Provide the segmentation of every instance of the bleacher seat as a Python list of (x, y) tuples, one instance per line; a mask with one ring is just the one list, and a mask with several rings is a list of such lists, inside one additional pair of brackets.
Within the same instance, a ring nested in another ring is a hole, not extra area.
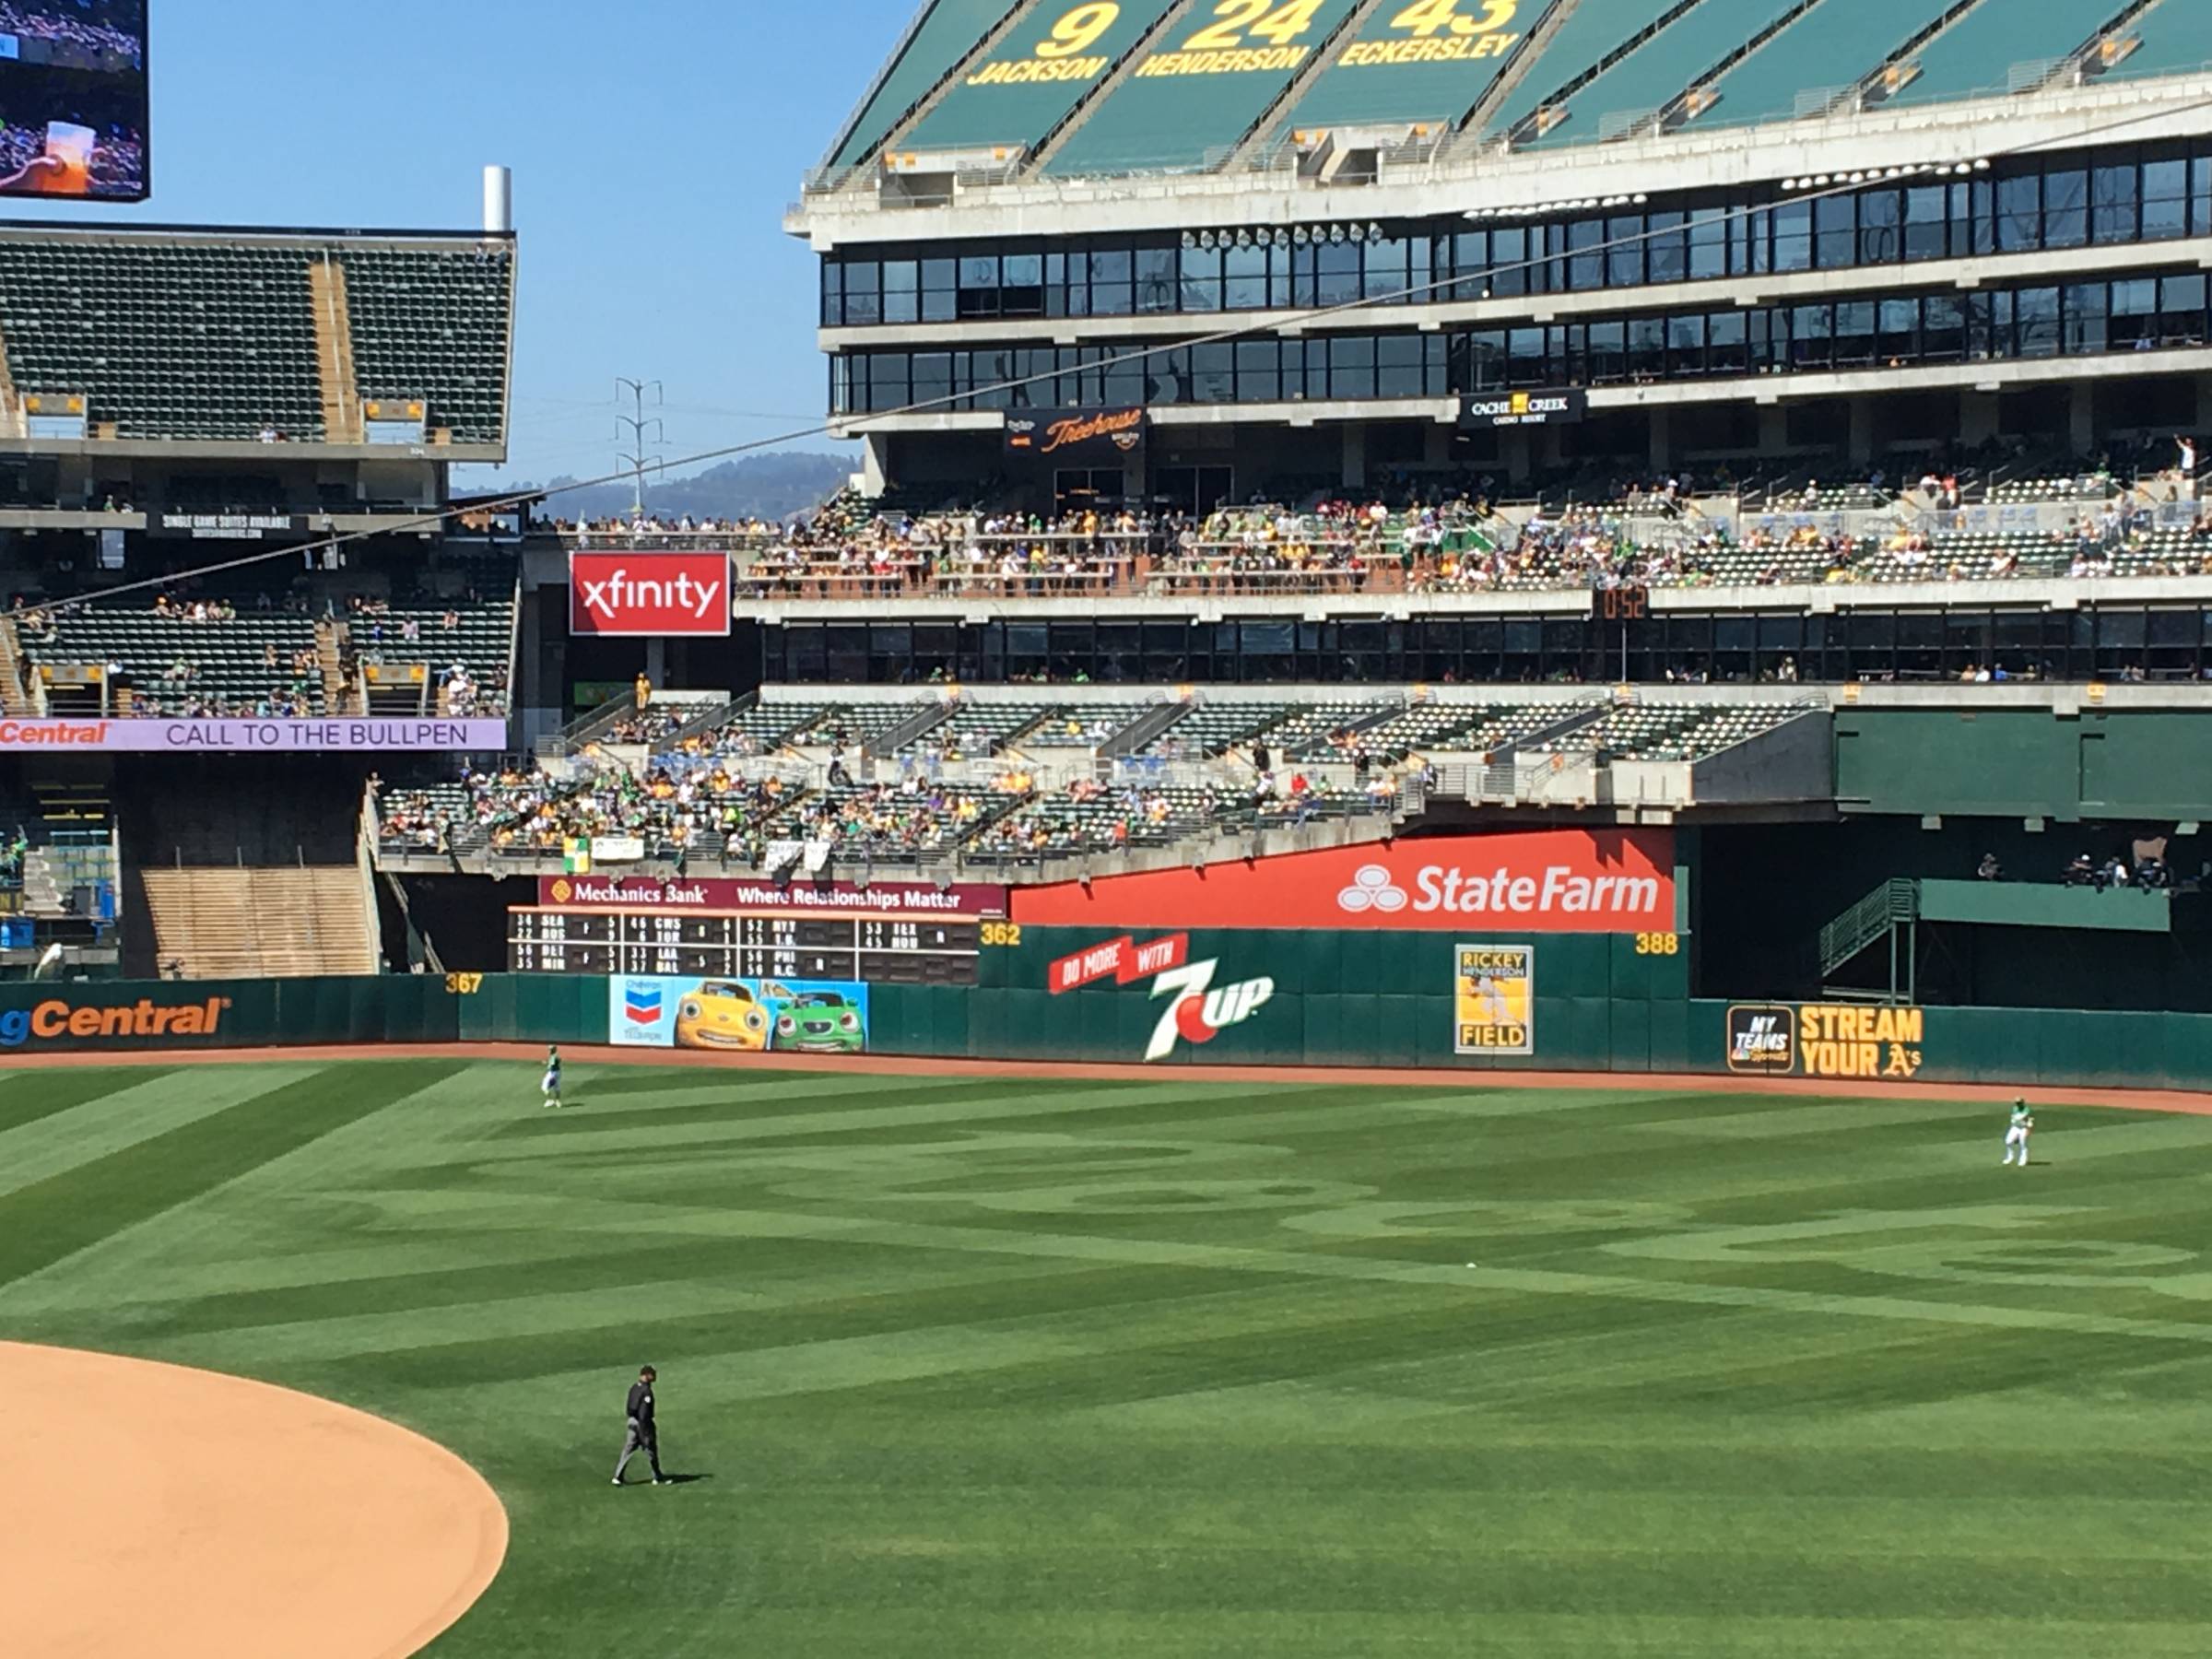
[(431, 426), (447, 428), (457, 443), (496, 444), (505, 441), (514, 260), (511, 244), (497, 241), (427, 245), (364, 240), (185, 233), (83, 232), (19, 225), (0, 232), (0, 335), (18, 394), (83, 397), (88, 430), (125, 440), (325, 441), (331, 439), (317, 340), (313, 272), (326, 260), (344, 267), (356, 389), (363, 399), (422, 399)]
[(229, 246), (210, 241), (147, 242), (69, 240), (18, 233), (0, 238), (0, 326), (15, 386), (22, 394), (85, 394), (89, 422), (113, 422), (118, 438), (253, 441), (267, 425), (293, 441), (324, 437), (308, 276), (311, 253), (301, 247)]
[(487, 244), (464, 251), (362, 247), (344, 250), (356, 376), (363, 399), (420, 399), (427, 403), (430, 426), (448, 429), (456, 443), (497, 443), (504, 441), (513, 275), (512, 253), (503, 245)]

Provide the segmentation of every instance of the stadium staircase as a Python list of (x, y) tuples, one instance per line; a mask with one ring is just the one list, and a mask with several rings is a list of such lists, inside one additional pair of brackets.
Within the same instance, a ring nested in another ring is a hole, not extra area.
[(326, 618), (317, 620), (314, 627), (316, 662), (323, 687), (325, 711), (333, 714), (349, 713), (362, 711), (364, 704), (349, 694), (345, 667), (343, 646), (346, 631), (343, 625)]
[(1397, 0), (1361, 0), (1345, 17), (1339, 28), (1324, 41), (1233, 148), (1224, 165), (1224, 171), (1243, 171), (1263, 165), (1272, 155), (1288, 153), (1278, 148), (1277, 135), (1319, 81), (1335, 68), (1347, 46), (1357, 40), (1371, 15)]
[(324, 424), (330, 442), (359, 443), (365, 440), (364, 421), (352, 341), (352, 323), (345, 266), (326, 254), (308, 266)]
[[(1820, 929), (1818, 949), (1824, 983), (1862, 953), (1887, 938), (1892, 943), (1888, 1000), (1897, 1000), (1899, 963), (1895, 948), (1899, 928), (1915, 929), (1920, 914), (1920, 885), (1912, 879), (1895, 878), (1886, 881)], [(1870, 993), (1826, 983), (1824, 994), (1830, 1000), (1865, 1000)], [(1905, 963), (1909, 973), (1917, 950), (1910, 950)]]
[(958, 703), (939, 700), (921, 706), (862, 746), (864, 755), (871, 757), (892, 756), (918, 742), (930, 732), (952, 720), (958, 711)]
[(328, 789), (299, 766), (244, 771), (218, 794), (182, 771), (173, 782), (135, 788), (124, 809), (126, 973), (132, 977), (204, 979), (373, 974), (381, 971), (381, 927), (360, 859), (358, 832), (346, 830), (353, 814), (335, 804), (340, 790), (350, 806), (357, 784), (350, 780)]
[(9, 367), (6, 340), (0, 337), (0, 441), (28, 439), (28, 417)]
[(11, 716), (23, 717), (38, 712), (28, 687), (18, 630), (13, 618), (0, 617), (0, 708)]

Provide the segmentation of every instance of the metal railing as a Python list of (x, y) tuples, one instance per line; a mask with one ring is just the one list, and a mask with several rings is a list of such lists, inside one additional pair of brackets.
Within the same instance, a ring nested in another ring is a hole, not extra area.
[(1897, 878), (1885, 882), (1820, 929), (1819, 947), (1823, 975), (1833, 972), (1888, 935), (1898, 923), (1914, 921), (1918, 914), (1919, 886), (1914, 880)]

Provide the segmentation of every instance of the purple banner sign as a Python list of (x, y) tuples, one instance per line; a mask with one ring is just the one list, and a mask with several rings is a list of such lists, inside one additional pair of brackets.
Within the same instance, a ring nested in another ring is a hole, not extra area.
[(507, 746), (507, 723), (499, 719), (402, 719), (368, 717), (200, 720), (37, 717), (0, 719), (0, 752), (174, 752), (308, 753), (428, 751), (465, 753), (502, 751)]

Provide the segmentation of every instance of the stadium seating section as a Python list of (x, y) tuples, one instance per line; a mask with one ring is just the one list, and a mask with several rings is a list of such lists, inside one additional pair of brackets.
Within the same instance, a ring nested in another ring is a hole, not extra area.
[(1890, 102), (1902, 106), (1938, 102), (2006, 88), (2010, 65), (2041, 63), (2062, 58), (2083, 43), (2094, 22), (2071, 7), (2051, 6), (2047, 0), (1983, 0), (1912, 57), (1920, 72)]
[(830, 167), (848, 167), (866, 158), (941, 80), (968, 59), (977, 45), (1012, 10), (1018, 10), (1032, 0), (930, 0), (830, 154)]
[[(1094, 31), (1083, 30), (1079, 53), (1060, 54), (1055, 33), (1066, 13), (1059, 6), (1033, 6), (1000, 44), (969, 67), (897, 142), (902, 150), (969, 149), (995, 145), (1034, 145), (1050, 133), (1126, 52), (1175, 6), (1176, 0), (1130, 0)], [(1030, 65), (1072, 64), (1087, 70), (1078, 79), (1020, 77)]]
[[(1312, 702), (1086, 695), (1074, 688), (1051, 702), (964, 697), (925, 732), (888, 754), (845, 749), (851, 775), (830, 778), (821, 748), (838, 733), (852, 746), (932, 712), (932, 700), (825, 702), (796, 688), (776, 688), (736, 704), (716, 726), (622, 760), (587, 751), (547, 770), (529, 768), (387, 788), (381, 801), (380, 843), (388, 854), (551, 859), (584, 837), (616, 834), (641, 837), (650, 855), (775, 875), (794, 868), (803, 847), (824, 847), (833, 858), (894, 865), (1035, 863), (1065, 855), (1165, 848), (1187, 841), (1352, 818), (1385, 824), (1419, 806), (1432, 764), (1496, 764), (1521, 752), (1695, 763), (1806, 713), (1807, 705), (1778, 696), (1623, 702), (1602, 691), (1516, 700), (1416, 698), (1404, 691)], [(1133, 756), (1112, 747), (1138, 722), (1173, 720)]]
[(119, 437), (253, 440), (266, 425), (298, 440), (324, 437), (312, 321), (309, 301), (309, 254), (302, 249), (182, 242), (141, 244), (12, 236), (0, 240), (0, 328), (16, 387), (24, 394), (84, 394), (90, 421), (114, 421)]
[(323, 441), (332, 439), (324, 397), (312, 276), (325, 262), (342, 269), (358, 397), (422, 402), (429, 429), (450, 430), (453, 442), (498, 444), (504, 441), (514, 260), (510, 244), (471, 240), (434, 246), (288, 239), (57, 233), (20, 226), (0, 234), (0, 339), (18, 394), (84, 397), (88, 431), (127, 440)]
[(115, 679), (130, 688), (135, 712), (166, 714), (261, 712), (324, 713), (326, 701), (321, 674), (294, 666), (295, 659), (318, 650), (313, 618), (297, 613), (241, 614), (228, 622), (196, 622), (159, 616), (149, 609), (101, 609), (84, 607), (61, 613), (51, 632), (21, 630), (25, 654), (34, 667), (93, 666), (121, 669)]
[(448, 429), (456, 443), (497, 443), (504, 437), (513, 261), (502, 247), (482, 246), (461, 251), (348, 249), (341, 256), (347, 274), (354, 359), (360, 394), (364, 399), (422, 399), (429, 406), (431, 426)]
[[(514, 606), (504, 600), (453, 607), (398, 606), (353, 615), (319, 630), (316, 613), (303, 610), (238, 608), (217, 620), (164, 615), (147, 606), (83, 606), (25, 620), (16, 629), (28, 675), (44, 681), (49, 706), (59, 712), (100, 708), (100, 687), (75, 686), (69, 670), (97, 667), (119, 693), (128, 688), (130, 712), (181, 717), (312, 715), (365, 712), (358, 670), (364, 665), (421, 665), (428, 672), (414, 682), (424, 688), (410, 712), (439, 713), (449, 684), (476, 688), (455, 712), (503, 712), (511, 673)], [(324, 668), (334, 669), (339, 694), (333, 706)], [(118, 694), (107, 711), (121, 713), (125, 705)]]
[(1465, 116), (1516, 61), (1515, 53), (1526, 41), (1525, 6), (1493, 31), (1510, 41), (1508, 49), (1488, 51), (1486, 55), (1443, 56), (1408, 62), (1392, 50), (1411, 43), (1407, 34), (1394, 25), (1406, 7), (1389, 5), (1371, 11), (1353, 31), (1346, 48), (1293, 102), (1279, 123), (1279, 133), (1371, 124), (1423, 123), (1447, 128)]
[(2198, 70), (2212, 61), (2212, 10), (2193, 0), (2158, 0), (2158, 5), (2134, 20), (2133, 29), (2140, 41), (2139, 48), (2118, 65), (2116, 74), (2130, 77), (2141, 77)]
[[(1172, 23), (1138, 55), (1130, 73), (1100, 94), (1041, 165), (1044, 173), (1062, 176), (1196, 168), (1218, 163), (1262, 119), (1308, 60), (1316, 53), (1356, 9), (1356, 0), (1320, 0), (1294, 38), (1277, 46), (1284, 66), (1199, 74), (1174, 73), (1175, 66), (1206, 57), (1205, 38), (1236, 34), (1232, 28), (1189, 29), (1195, 17)], [(1264, 40), (1220, 48), (1274, 59)], [(1169, 72), (1146, 74), (1147, 67)]]
[[(1652, 23), (1652, 6), (1605, 6), (1604, 32), (1594, 32), (1601, 20), (1587, 3), (1574, 13), (1575, 34), (1564, 29), (1519, 90), (1491, 119), (1491, 133), (1502, 135), (1552, 100), (1550, 91), (1573, 84), (1561, 79), (1562, 73), (1582, 76), (1585, 46), (1609, 52), (1602, 68), (1562, 100), (1571, 116), (1547, 135), (1555, 143), (1586, 142), (1601, 136), (1606, 117), (1653, 113), (1681, 94), (1693, 81), (1790, 11), (1795, 0), (1705, 0), (1623, 52), (1611, 43), (1632, 40)], [(1618, 14), (1640, 13), (1631, 23)]]
[[(1051, 0), (937, 0), (902, 41), (859, 115), (833, 148), (825, 183), (840, 182), (888, 143), (900, 152), (1021, 147), (1032, 172), (1055, 178), (1215, 169), (1277, 159), (1293, 132), (1402, 125), (1432, 148), (1462, 132), (1469, 143), (1551, 147), (1603, 142), (1671, 110), (1669, 127), (1693, 131), (1783, 120), (1843, 105), (1859, 87), (1879, 103), (1885, 69), (1905, 71), (1896, 101), (1917, 107), (2032, 86), (2093, 41), (2116, 7), (2080, 14), (2038, 0), (1704, 0), (1662, 6), (1646, 0), (1530, 0), (1478, 35), (1492, 11), (1471, 1), (1459, 11), (1344, 0), (1318, 0), (1294, 31), (1257, 39), (1209, 8), (1149, 0), (1109, 9), (1069, 45), (1069, 6)], [(2212, 11), (2196, 0), (2156, 0), (2123, 18), (2136, 45), (2107, 72), (2129, 78), (2180, 74), (2212, 64)], [(1256, 131), (1265, 141), (1247, 155), (1240, 146)], [(1693, 108), (1685, 97), (1695, 88), (1714, 94)], [(1218, 61), (1232, 53), (1252, 60), (1232, 68)]]
[(1949, 7), (1936, 0), (1858, 0), (1846, 9), (1817, 5), (1774, 33), (1712, 84), (1719, 103), (1700, 120), (1700, 124), (1742, 124), (1788, 118), (1825, 107), (1932, 27)]
[(1053, 712), (1051, 706), (1041, 703), (994, 703), (962, 706), (950, 719), (914, 737), (900, 752), (903, 753), (933, 752), (948, 759), (986, 758), (1000, 752)]

